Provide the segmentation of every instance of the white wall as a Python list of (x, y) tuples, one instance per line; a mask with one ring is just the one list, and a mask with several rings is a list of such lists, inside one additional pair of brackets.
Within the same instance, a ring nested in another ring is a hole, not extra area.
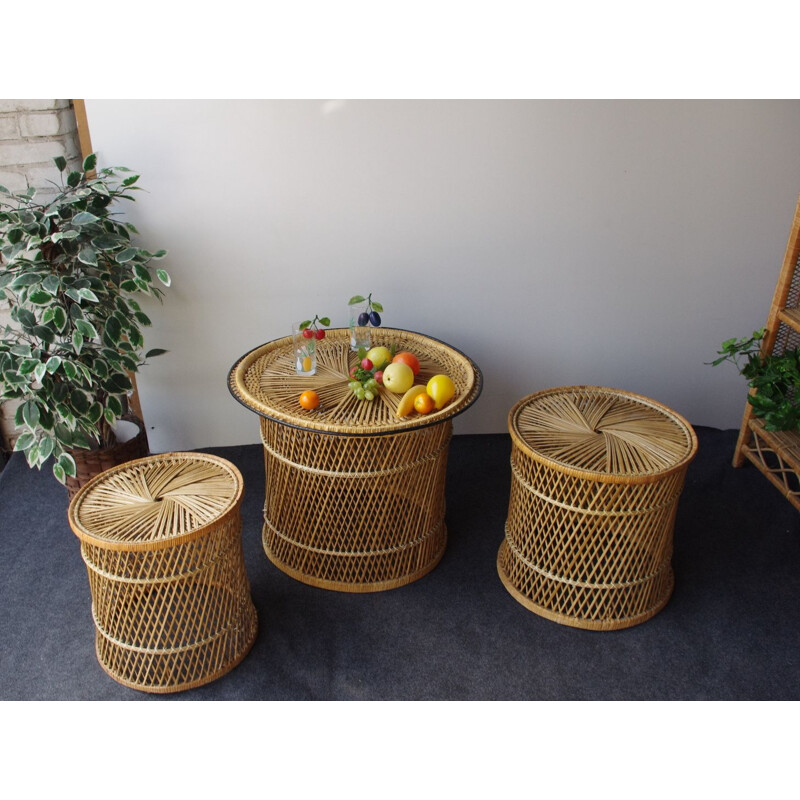
[(154, 307), (146, 345), (171, 350), (142, 369), (138, 382), (154, 451), (257, 442), (257, 418), (231, 398), (226, 383), (229, 368), (239, 356), (262, 342), (288, 334), (292, 319), (320, 313), (343, 325), (347, 297), (369, 291), (386, 306), (385, 324), (429, 333), (467, 352), (483, 370), (486, 386), (477, 404), (456, 420), (455, 433), (504, 433), (509, 406), (529, 392), (556, 385), (602, 384), (642, 393), (671, 406), (697, 425), (738, 428), (747, 389), (733, 367), (705, 367), (725, 338), (747, 334), (765, 322), (800, 187), (800, 101), (86, 101), (92, 141), (103, 166), (126, 165), (141, 173), (144, 192), (129, 213), (148, 248), (166, 248), (173, 284), (162, 307)]

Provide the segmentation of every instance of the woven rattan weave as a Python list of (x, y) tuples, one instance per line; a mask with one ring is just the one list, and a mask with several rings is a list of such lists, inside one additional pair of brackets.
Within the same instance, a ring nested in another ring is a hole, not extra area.
[[(398, 418), (395, 413), (400, 397), (383, 389), (372, 403), (356, 399), (348, 385), (348, 372), (358, 359), (350, 349), (348, 330), (333, 329), (317, 345), (318, 374), (312, 378), (295, 376), (290, 337), (266, 344), (241, 359), (230, 372), (230, 389), (240, 402), (261, 415), (261, 437), (264, 448), (266, 480), (263, 543), (268, 558), (283, 571), (300, 581), (323, 588), (348, 592), (380, 591), (402, 586), (425, 575), (438, 563), (446, 547), (444, 484), (453, 417), (473, 404), (481, 389), (481, 373), (471, 360), (446, 344), (413, 332), (384, 328), (372, 330), (373, 343), (412, 351), (422, 365), (416, 383), (424, 383), (437, 372), (452, 377), (457, 394), (446, 407), (429, 415)], [(297, 396), (306, 389), (315, 389), (321, 397), (321, 406), (312, 412), (300, 409)]]
[(680, 416), (652, 400), (623, 391), (601, 387), (581, 386), (552, 389), (528, 396), (515, 405), (508, 416), (512, 442), (512, 478), (506, 534), (498, 553), (498, 572), (509, 593), (529, 610), (559, 623), (593, 630), (614, 630), (642, 623), (663, 608), (672, 594), (674, 579), (671, 563), (675, 515), (686, 471), (697, 450), (697, 439), (690, 425)]
[(101, 665), (118, 683), (147, 692), (166, 693), (192, 688), (216, 679), (235, 667), (245, 656), (256, 638), (257, 620), (243, 561), (240, 508), (244, 483), (237, 469), (222, 458), (196, 453), (171, 453), (132, 461), (98, 475), (75, 495), (69, 507), (69, 523), (81, 542), (81, 551), (88, 571), (96, 633), (96, 653)]
[(777, 487), (796, 509), (800, 510), (800, 439), (797, 431), (769, 431), (765, 428), (764, 421), (751, 416), (748, 420), (751, 440), (742, 446), (741, 453), (763, 472), (770, 482)]

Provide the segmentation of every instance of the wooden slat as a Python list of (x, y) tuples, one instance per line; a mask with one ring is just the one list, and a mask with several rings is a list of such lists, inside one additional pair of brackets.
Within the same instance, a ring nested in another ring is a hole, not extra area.
[[(94, 152), (92, 143), (84, 99), (72, 99), (72, 102), (77, 125), (77, 129), (82, 158), (84, 159), (89, 155)], [(129, 407), (131, 412), (140, 419), (144, 420), (139, 397), (135, 373), (129, 372), (128, 375), (132, 384), (132, 392), (128, 400)], [(93, 175), (95, 171), (90, 171), (87, 175)]]

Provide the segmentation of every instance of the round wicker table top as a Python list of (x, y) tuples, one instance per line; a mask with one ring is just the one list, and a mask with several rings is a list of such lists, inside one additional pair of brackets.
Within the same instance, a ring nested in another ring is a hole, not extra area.
[[(381, 435), (415, 429), (443, 422), (465, 411), (479, 396), (482, 386), (482, 375), (476, 364), (462, 353), (444, 342), (410, 331), (382, 327), (371, 329), (372, 346), (395, 346), (396, 352), (409, 351), (418, 357), (421, 367), (414, 383), (424, 385), (435, 374), (447, 374), (453, 381), (457, 390), (454, 398), (440, 410), (425, 415), (413, 414), (403, 418), (397, 417), (396, 411), (402, 396), (382, 388), (372, 402), (358, 400), (348, 386), (350, 368), (357, 364), (357, 354), (350, 349), (350, 332), (347, 328), (329, 329), (324, 339), (316, 342), (317, 366), (316, 376), (296, 376), (291, 336), (271, 341), (255, 349), (238, 360), (229, 373), (229, 389), (237, 400), (263, 417), (291, 426), (333, 434), (354, 435)], [(320, 407), (311, 411), (302, 409), (297, 399), (304, 390), (314, 390), (320, 395)]]
[(535, 458), (576, 476), (602, 480), (641, 481), (664, 477), (668, 473), (685, 468), (698, 449), (696, 436), (689, 422), (665, 406), (643, 396), (619, 390), (594, 386), (574, 386), (547, 390), (525, 397), (513, 407), (509, 415), (509, 429), (514, 443)]
[(238, 470), (224, 459), (202, 453), (168, 453), (131, 461), (99, 474), (82, 488), (70, 504), (69, 519), (73, 531), (84, 542), (115, 550), (145, 550), (174, 545), (179, 540), (188, 540), (204, 534), (209, 526), (216, 523), (237, 505), (243, 494), (243, 479)]

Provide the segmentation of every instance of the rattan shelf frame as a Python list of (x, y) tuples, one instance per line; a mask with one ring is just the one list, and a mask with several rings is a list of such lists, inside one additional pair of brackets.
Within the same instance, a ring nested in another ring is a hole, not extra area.
[[(800, 431), (767, 432), (762, 421), (753, 415), (753, 406), (746, 402), (740, 429), (733, 457), (733, 466), (739, 468), (749, 461), (796, 507), (800, 511)], [(766, 333), (761, 346), (761, 356), (780, 355), (787, 350), (800, 346), (800, 199), (799, 195), (781, 267), (765, 325)], [(749, 394), (754, 394), (756, 390), (751, 389)]]
[(244, 564), (241, 537), (241, 505), (244, 483), (236, 466), (219, 457), (193, 452), (148, 456), (105, 471), (81, 488), (70, 503), (68, 514), (70, 526), (79, 539), (91, 589), (96, 654), (101, 667), (118, 683), (144, 692), (162, 694), (191, 689), (222, 677), (244, 659), (256, 639), (258, 623)]
[[(410, 331), (380, 327), (372, 332), (373, 343), (413, 351), (422, 367), (415, 383), (425, 383), (433, 374), (448, 373), (457, 387), (453, 402), (431, 415), (397, 418), (395, 413), (400, 397), (383, 389), (374, 403), (356, 400), (348, 386), (348, 372), (358, 359), (350, 350), (348, 329), (332, 329), (317, 347), (319, 376), (298, 379), (290, 355), (291, 337), (285, 337), (255, 348), (236, 362), (229, 375), (229, 389), (237, 400), (259, 415), (266, 477), (262, 542), (268, 559), (288, 575), (309, 585), (334, 591), (358, 593), (383, 591), (407, 585), (429, 573), (441, 560), (447, 544), (444, 489), (453, 418), (474, 404), (482, 389), (482, 372), (467, 356), (444, 342)], [(322, 399), (321, 413), (302, 411), (296, 401), (301, 391), (315, 387)]]
[(497, 569), (502, 583), (515, 600), (532, 612), (563, 625), (592, 630), (618, 630), (648, 621), (666, 605), (673, 591), (672, 544), (677, 505), (687, 470), (698, 449), (696, 435), (686, 420), (661, 404), (640, 395), (606, 387), (576, 386), (545, 390), (522, 399), (510, 410), (508, 424), (512, 440), (511, 466), (512, 476), (505, 536), (498, 550)]
[(750, 435), (746, 443), (740, 446), (738, 455), (748, 460), (763, 473), (766, 477), (796, 509), (800, 511), (800, 434), (794, 431), (768, 431), (760, 419), (754, 417), (748, 420)]

